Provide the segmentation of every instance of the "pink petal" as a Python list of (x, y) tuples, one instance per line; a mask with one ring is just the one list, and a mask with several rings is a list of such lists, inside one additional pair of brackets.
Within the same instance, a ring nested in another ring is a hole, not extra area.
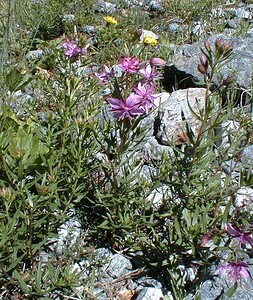
[(241, 232), (233, 227), (232, 226), (230, 223), (226, 223), (228, 224), (225, 224), (225, 229), (228, 233), (230, 235), (235, 237), (239, 237), (241, 234)]

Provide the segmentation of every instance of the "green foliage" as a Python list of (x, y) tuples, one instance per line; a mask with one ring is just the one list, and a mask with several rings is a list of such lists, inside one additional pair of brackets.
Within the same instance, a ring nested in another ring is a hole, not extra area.
[[(166, 60), (171, 42), (181, 43), (190, 40), (190, 24), (195, 14), (199, 14), (203, 17), (209, 9), (218, 4), (208, 0), (193, 1), (165, 1), (166, 12), (146, 12), (140, 15), (125, 4), (123, 14), (115, 16), (118, 22), (115, 26), (106, 24), (101, 13), (93, 14), (92, 6), (95, 1), (66, 1), (58, 0), (39, 2), (21, 0), (0, 2), (3, 9), (2, 15), (0, 42), (3, 47), (1, 55), (1, 80), (2, 85), (0, 123), (0, 290), (2, 294), (14, 291), (29, 299), (54, 299), (58, 297), (79, 297), (83, 299), (96, 299), (94, 287), (98, 274), (90, 270), (88, 275), (72, 266), (92, 252), (94, 246), (106, 246), (117, 251), (134, 252), (141, 250), (147, 267), (152, 273), (159, 273), (168, 286), (172, 288), (175, 299), (185, 299), (187, 286), (186, 271), (182, 266), (197, 266), (196, 282), (190, 282), (196, 289), (202, 278), (202, 273), (213, 257), (218, 257), (219, 251), (230, 250), (237, 254), (227, 242), (222, 249), (219, 244), (225, 241), (223, 228), (226, 223), (234, 221), (230, 213), (235, 190), (244, 185), (252, 186), (252, 170), (246, 166), (240, 170), (239, 182), (235, 183), (232, 174), (233, 168), (224, 174), (224, 162), (238, 158), (242, 150), (251, 142), (252, 125), (250, 117), (240, 111), (236, 116), (230, 95), (237, 94), (235, 86), (227, 86), (233, 77), (222, 79), (217, 89), (209, 93), (213, 77), (230, 57), (232, 46), (218, 39), (213, 48), (206, 41), (202, 51), (199, 70), (203, 75), (207, 90), (204, 106), (199, 105), (196, 111), (189, 107), (201, 124), (198, 132), (194, 132), (181, 112), (185, 141), (181, 146), (170, 143), (171, 152), (164, 152), (158, 161), (144, 161), (140, 150), (146, 138), (145, 115), (132, 120), (114, 119), (108, 111), (104, 96), (92, 75), (97, 63), (112, 66), (121, 55), (139, 56), (140, 60), (147, 61), (158, 52)], [(79, 218), (88, 236), (81, 237), (73, 249), (67, 243), (61, 254), (51, 248), (60, 226), (74, 215)], [(79, 40), (87, 49), (87, 56), (65, 59), (62, 47), (64, 35), (74, 38), (84, 24), (94, 25), (96, 44), (89, 45), (89, 36), (85, 33), (78, 35)], [(145, 29), (158, 33), (168, 25), (167, 18), (181, 17), (189, 29), (176, 36), (164, 33), (155, 47), (140, 43), (140, 30)], [(137, 78), (119, 82), (115, 81), (110, 87), (113, 95), (127, 98)], [(31, 60), (23, 60), (28, 50), (37, 47), (43, 49), (43, 57)], [(18, 92), (32, 89), (30, 101), (19, 101)], [(246, 212), (237, 212), (236, 221), (246, 226), (248, 222)], [(238, 128), (233, 132), (224, 127), (224, 122), (238, 121)], [(214, 240), (211, 249), (201, 243), (204, 235)], [(143, 171), (146, 163), (157, 170), (144, 177)], [(162, 189), (160, 203), (156, 207), (154, 192)], [(43, 262), (43, 251), (50, 249), (51, 257)], [(74, 14), (74, 21), (63, 21), (65, 14)], [(231, 297), (236, 288), (236, 284), (226, 292), (226, 297)], [(78, 291), (79, 286), (86, 286), (83, 292)], [(195, 299), (201, 297), (196, 292)]]
[[(97, 111), (98, 101), (90, 102), (90, 95), (94, 93), (95, 87), (91, 80), (78, 77), (73, 74), (74, 69), (68, 61), (63, 62), (61, 70), (54, 74), (54, 78), (47, 77), (47, 72), (40, 74), (38, 72), (36, 84), (40, 86), (40, 92), (50, 93), (51, 108), (46, 101), (29, 107), (29, 116), (21, 119), (11, 112), (9, 104), (16, 99), (14, 92), (28, 83), (26, 77), (15, 77), (12, 73), (8, 73), (6, 83), (9, 88), (9, 94), (1, 108), (0, 129), (1, 127), (0, 148), (1, 217), (0, 240), (1, 286), (10, 288), (18, 283), (25, 294), (33, 295), (46, 295), (48, 290), (42, 286), (51, 282), (50, 288), (61, 287), (65, 289), (76, 281), (74, 273), (69, 273), (68, 268), (64, 268), (66, 275), (60, 269), (58, 273), (52, 270), (52, 265), (48, 265), (49, 271), (36, 262), (39, 253), (46, 245), (50, 239), (57, 236), (57, 230), (73, 213), (73, 207), (86, 195), (89, 184), (88, 173), (93, 163), (94, 144), (90, 134)], [(47, 280), (47, 271), (54, 277)], [(42, 119), (38, 113), (38, 108), (44, 114)], [(57, 88), (53, 88), (53, 83), (57, 84)], [(40, 272), (45, 272), (43, 279)], [(83, 85), (86, 79), (87, 83)]]

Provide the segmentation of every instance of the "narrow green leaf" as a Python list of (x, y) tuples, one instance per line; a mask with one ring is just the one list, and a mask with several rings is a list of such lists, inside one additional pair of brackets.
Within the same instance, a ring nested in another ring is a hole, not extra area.
[(30, 293), (30, 289), (29, 288), (22, 277), (18, 272), (17, 270), (14, 270), (13, 274), (18, 281), (20, 285), (20, 286), (24, 292), (24, 293), (28, 294)]
[(226, 207), (223, 214), (222, 221), (222, 227), (224, 227), (227, 222), (228, 218), (228, 216), (232, 203), (232, 199), (230, 199), (227, 203)]
[(237, 282), (235, 282), (233, 286), (228, 289), (228, 290), (223, 294), (229, 298), (231, 298), (235, 292), (237, 288)]

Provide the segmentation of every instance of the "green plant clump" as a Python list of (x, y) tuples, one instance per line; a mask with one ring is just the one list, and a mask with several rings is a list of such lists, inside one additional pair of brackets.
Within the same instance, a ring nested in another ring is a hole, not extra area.
[[(203, 106), (197, 103), (197, 110), (188, 105), (200, 125), (197, 133), (191, 128), (182, 110), (182, 135), (179, 144), (172, 140), (167, 147), (172, 151), (163, 151), (158, 159), (147, 158), (142, 152), (143, 145), (153, 133), (149, 124), (158, 105), (158, 93), (162, 92), (162, 70), (170, 53), (169, 47), (170, 41), (178, 45), (196, 38), (190, 35), (190, 22), (195, 14), (201, 14), (219, 4), (213, 1), (197, 1), (192, 11), (192, 1), (164, 1), (164, 12), (144, 10), (140, 15), (123, 1), (114, 1), (121, 9), (122, 15), (94, 12), (95, 1), (25, 1), (0, 1), (2, 10), (0, 43), (1, 49), (0, 160), (0, 299), (97, 299), (101, 294), (96, 281), (101, 275), (97, 269), (104, 264), (94, 254), (96, 248), (105, 247), (115, 252), (133, 256), (141, 253), (147, 273), (157, 276), (173, 294), (174, 299), (183, 300), (190, 290), (195, 300), (201, 298), (198, 289), (208, 268), (214, 260), (221, 262), (220, 273), (234, 280), (234, 284), (224, 294), (229, 297), (235, 292), (240, 278), (249, 278), (248, 263), (242, 259), (246, 244), (253, 246), (250, 221), (247, 212), (235, 211), (231, 213), (233, 197), (241, 185), (252, 186), (252, 174), (250, 169), (242, 169), (239, 182), (235, 182), (232, 169), (224, 172), (224, 163), (233, 159), (237, 162), (242, 150), (251, 143), (252, 124), (249, 115), (241, 108), (237, 116), (229, 98), (236, 90), (233, 76), (220, 79), (220, 84), (212, 89), (213, 76), (219, 75), (220, 68), (231, 59), (233, 46), (220, 38), (211, 46), (207, 38), (200, 50), (200, 64), (195, 66), (203, 76), (203, 82), (206, 92)], [(61, 228), (74, 219), (81, 223), (81, 234), (75, 241), (70, 238), (59, 251), (58, 239)], [(167, 18), (182, 18), (189, 30), (178, 34), (160, 34)], [(183, 266), (192, 267), (197, 271), (194, 281), (186, 280), (186, 270)], [(235, 132), (230, 132), (222, 125), (232, 119), (239, 125)], [(31, 57), (27, 56), (30, 50), (38, 50), (42, 53)], [(148, 165), (153, 171), (144, 176), (143, 170)], [(84, 25), (92, 25), (92, 33), (85, 32)], [(156, 203), (155, 194), (159, 190), (161, 203)], [(79, 263), (85, 260), (86, 264), (82, 269)], [(222, 146), (224, 135), (228, 142)], [(117, 299), (111, 291), (110, 299)], [(209, 24), (211, 31), (215, 18)]]

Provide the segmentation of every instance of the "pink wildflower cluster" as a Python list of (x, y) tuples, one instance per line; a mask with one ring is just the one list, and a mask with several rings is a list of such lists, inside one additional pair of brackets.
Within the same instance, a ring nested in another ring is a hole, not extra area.
[(114, 75), (114, 73), (113, 69), (111, 69), (107, 66), (105, 66), (103, 71), (99, 73), (97, 72), (95, 72), (95, 76), (99, 79), (99, 83), (100, 85), (107, 84)]
[[(95, 75), (98, 79), (100, 84), (102, 85), (110, 83), (114, 86), (119, 80), (122, 85), (118, 85), (119, 93), (118, 98), (109, 97), (107, 100), (110, 106), (110, 110), (113, 114), (115, 118), (122, 119), (129, 119), (130, 120), (134, 118), (148, 113), (151, 108), (155, 107), (154, 100), (158, 97), (153, 93), (156, 87), (155, 80), (159, 79), (161, 78), (157, 72), (156, 67), (151, 62), (158, 63), (161, 65), (162, 60), (158, 58), (150, 60), (150, 62), (141, 63), (137, 57), (131, 57), (127, 55), (125, 58), (119, 57), (119, 61), (116, 67), (122, 71), (122, 75), (114, 81), (111, 80), (116, 77), (114, 70), (106, 66), (105, 66), (103, 71), (99, 73), (95, 73)], [(134, 82), (133, 86), (126, 86), (130, 82)], [(128, 93), (127, 97), (123, 97), (122, 94), (125, 94)], [(124, 91), (122, 90), (122, 86), (125, 86)], [(126, 82), (126, 76), (128, 79)]]
[[(247, 262), (241, 261), (238, 262), (238, 257), (237, 259), (236, 251), (233, 251), (234, 257), (234, 261), (228, 263), (224, 265), (219, 267), (219, 270), (223, 276), (227, 276), (230, 279), (236, 282), (240, 279), (245, 278), (250, 278), (249, 266)], [(224, 227), (221, 233), (225, 233), (229, 239), (237, 239), (237, 246), (239, 249), (241, 252), (244, 246), (250, 245), (253, 249), (253, 239), (252, 232), (247, 229), (241, 230), (238, 226), (234, 226), (228, 222)], [(205, 247), (207, 244), (211, 236), (213, 236), (218, 229), (214, 228), (202, 236), (200, 244), (201, 247)]]
[[(245, 262), (237, 262), (235, 261), (220, 267), (219, 270), (223, 276), (227, 275), (229, 279), (233, 279), (234, 281), (238, 281), (238, 279), (244, 278), (248, 278), (250, 277), (249, 268), (248, 264)], [(237, 242), (240, 249), (241, 247), (245, 245), (249, 245), (253, 248), (253, 240), (252, 233), (249, 231), (244, 231), (240, 229), (236, 226), (232, 226), (230, 223), (226, 223), (224, 228), (226, 233), (231, 237), (237, 239)]]
[(236, 226), (233, 227), (231, 224), (227, 223), (225, 226), (225, 229), (229, 236), (233, 237), (238, 239), (238, 244), (241, 249), (242, 244), (243, 245), (245, 245), (249, 244), (253, 249), (253, 240), (252, 233), (249, 231), (243, 231), (241, 230)]
[(131, 57), (127, 56), (124, 58), (119, 57), (119, 62), (118, 66), (123, 70), (123, 72), (132, 74), (136, 73), (139, 69), (140, 65), (139, 59), (135, 57)]
[(133, 87), (135, 93), (132, 92), (125, 100), (122, 98), (119, 99), (115, 98), (108, 98), (107, 100), (110, 105), (112, 112), (115, 118), (123, 119), (127, 118), (132, 119), (133, 117), (140, 116), (148, 112), (150, 108), (155, 107), (155, 105), (152, 101), (157, 97), (152, 93), (155, 88), (155, 85), (148, 87), (145, 84), (139, 83), (137, 87)]
[(238, 281), (238, 279), (245, 278), (250, 278), (250, 274), (248, 269), (249, 267), (247, 263), (245, 262), (232, 262), (220, 267), (219, 270), (223, 276), (228, 276), (228, 278), (234, 280), (234, 281)]
[(86, 51), (85, 47), (79, 47), (78, 44), (78, 39), (72, 40), (70, 40), (67, 38), (65, 43), (63, 43), (63, 47), (65, 56), (68, 58), (76, 58), (76, 57), (84, 55), (86, 52)]

